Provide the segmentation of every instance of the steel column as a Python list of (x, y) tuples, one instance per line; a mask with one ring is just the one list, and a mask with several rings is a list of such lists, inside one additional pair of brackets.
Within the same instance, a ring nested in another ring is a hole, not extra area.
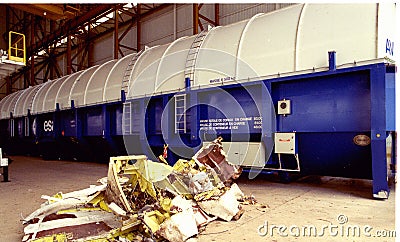
[(141, 4), (138, 4), (137, 7), (137, 16), (136, 20), (137, 30), (136, 28), (137, 32), (137, 51), (138, 53), (141, 49)]
[[(35, 54), (31, 48), (30, 56), (31, 54), (31, 65), (30, 69), (31, 73), (30, 78), (30, 85), (33, 86), (34, 86), (35, 82), (35, 71), (34, 56)], [(31, 15), (31, 45), (32, 47), (35, 43), (35, 16), (33, 15)]]
[(86, 40), (88, 43), (87, 50), (88, 56), (87, 63), (88, 67), (91, 67), (93, 63), (93, 42), (89, 40), (92, 38), (91, 35), (91, 30), (92, 30), (91, 26), (91, 22), (89, 21), (88, 25), (88, 29), (87, 40)]
[[(51, 56), (52, 54), (51, 59), (52, 57), (51, 62), (51, 66), (50, 64), (48, 68), (50, 68), (50, 78), (48, 79), (53, 79), (54, 77), (54, 70), (56, 67), (55, 68), (56, 62), (56, 60), (54, 58), (54, 49), (55, 47), (54, 44), (51, 52), (50, 50)], [(56, 31), (55, 30), (55, 22), (51, 20), (50, 21), (50, 32)]]
[(199, 18), (199, 5), (197, 4), (193, 4), (193, 35), (198, 34)]
[(114, 59), (118, 59), (119, 42), (118, 33), (118, 18), (119, 16), (118, 9), (119, 8), (115, 7), (114, 16)]
[(68, 35), (67, 40), (67, 57), (66, 55), (67, 61), (67, 75), (71, 74), (72, 72), (72, 66), (71, 49), (71, 37), (72, 36)]
[(12, 92), (12, 87), (11, 76), (7, 76), (6, 79), (6, 95), (11, 94)]
[(216, 2), (214, 10), (215, 20), (215, 26), (219, 26), (220, 25), (219, 10), (219, 4), (217, 3)]

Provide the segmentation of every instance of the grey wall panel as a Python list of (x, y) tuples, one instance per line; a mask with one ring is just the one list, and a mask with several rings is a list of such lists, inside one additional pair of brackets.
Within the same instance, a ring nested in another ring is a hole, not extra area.
[(114, 49), (114, 40), (113, 33), (109, 35), (105, 36), (95, 41), (94, 40), (93, 49), (93, 60), (92, 60), (94, 65), (101, 64), (113, 59)]
[[(121, 45), (124, 45), (129, 47), (136, 48), (137, 46), (137, 41), (136, 26), (133, 26), (125, 36), (120, 42)], [(121, 49), (125, 56), (134, 52), (134, 51), (121, 47)], [(121, 36), (124, 32), (126, 28), (123, 28), (119, 29), (119, 36)], [(122, 57), (121, 54), (119, 54), (120, 58)]]

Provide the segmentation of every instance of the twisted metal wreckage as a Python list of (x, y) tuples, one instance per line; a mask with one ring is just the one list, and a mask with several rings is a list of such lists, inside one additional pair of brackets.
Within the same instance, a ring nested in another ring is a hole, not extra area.
[(133, 156), (110, 157), (108, 177), (98, 180), (102, 185), (94, 186), (65, 194), (59, 193), (52, 197), (42, 196), (47, 201), (38, 209), (24, 219), (23, 223), (27, 225), (24, 229), (25, 234), (23, 241), (37, 242), (56, 241), (155, 241), (159, 240), (184, 241), (198, 234), (199, 229), (218, 218), (228, 221), (235, 219), (239, 219), (244, 211), (239, 202), (246, 198), (237, 185), (231, 182), (241, 174), (240, 167), (230, 164), (222, 148), (221, 139), (216, 139), (207, 146), (198, 151), (191, 161), (179, 159), (173, 167), (168, 166), (162, 156), (158, 158), (166, 163), (149, 161), (145, 155)]

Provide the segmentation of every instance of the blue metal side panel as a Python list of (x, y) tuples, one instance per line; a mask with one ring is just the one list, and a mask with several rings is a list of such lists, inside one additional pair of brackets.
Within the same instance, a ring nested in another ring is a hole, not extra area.
[(36, 122), (37, 128), (37, 136), (40, 138), (46, 137), (50, 138), (54, 138), (55, 136), (55, 127), (54, 129), (55, 122), (54, 117), (54, 113), (47, 113), (45, 114), (41, 114), (37, 116), (37, 124)]
[(122, 105), (120, 105), (114, 109), (114, 120), (111, 125), (114, 127), (115, 127), (115, 131), (114, 135), (122, 135), (122, 120), (123, 114), (122, 109)]
[[(200, 116), (198, 126), (204, 133), (214, 133), (219, 135), (251, 134), (261, 134), (262, 124), (260, 119), (261, 115), (260, 107), (256, 104), (262, 102), (261, 97), (263, 83), (259, 83), (258, 85), (246, 86), (236, 85), (232, 87), (223, 87), (218, 89), (198, 93), (198, 97), (199, 103), (203, 105), (200, 111)], [(266, 123), (269, 120), (265, 120)]]
[(292, 113), (286, 116), (279, 115), (278, 119), (279, 131), (284, 132), (290, 132), (294, 131), (301, 132), (330, 132), (361, 131), (366, 131), (370, 129), (370, 96), (369, 77), (368, 72), (357, 72), (355, 73), (303, 79), (296, 79), (291, 81), (272, 83), (272, 91), (276, 104), (278, 100), (286, 99), (291, 101), (292, 105), (291, 109)]
[(103, 135), (103, 113), (101, 107), (97, 107), (95, 108), (89, 108), (85, 109), (86, 117), (86, 121), (85, 126), (86, 130), (85, 134), (88, 136), (99, 136)]
[(61, 130), (64, 131), (64, 136), (71, 137), (76, 137), (77, 135), (77, 126), (75, 116), (75, 112), (70, 110), (66, 111), (62, 111), (60, 117), (61, 115)]
[(386, 101), (385, 99), (386, 109), (386, 130), (388, 131), (392, 131), (396, 130), (395, 127), (395, 123), (396, 111), (395, 104), (396, 100), (395, 93), (395, 73), (386, 73), (386, 79), (385, 77), (386, 83), (386, 88), (385, 95)]
[(327, 175), (334, 176), (347, 177), (368, 179), (372, 179), (371, 146), (358, 146), (353, 141), (353, 136), (360, 134), (370, 135), (369, 133), (351, 132), (325, 132), (321, 133), (301, 133), (297, 135), (298, 146), (301, 168), (301, 173), (306, 174)]
[(145, 110), (146, 114), (146, 134), (150, 137), (153, 135), (161, 134), (161, 117), (163, 110), (163, 101), (162, 97), (154, 97), (149, 100), (149, 101), (147, 106)]

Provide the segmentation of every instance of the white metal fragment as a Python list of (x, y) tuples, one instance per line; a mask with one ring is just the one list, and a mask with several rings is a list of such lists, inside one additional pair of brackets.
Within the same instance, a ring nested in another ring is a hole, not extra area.
[(24, 233), (27, 234), (31, 234), (43, 231), (70, 226), (80, 225), (93, 223), (96, 222), (100, 222), (106, 220), (115, 218), (114, 217), (114, 215), (110, 213), (97, 211), (97, 212), (92, 215), (82, 217), (74, 218), (66, 218), (53, 220), (45, 222), (38, 223), (32, 224), (29, 225), (24, 228)]
[(229, 221), (240, 211), (239, 206), (240, 205), (235, 196), (236, 191), (231, 189), (227, 191), (222, 195), (222, 196), (215, 200), (211, 199), (198, 202), (199, 207), (202, 209), (207, 213), (218, 217), (227, 221)]
[(113, 201), (112, 203), (108, 205), (109, 209), (113, 210), (112, 211), (118, 215), (122, 216), (126, 216), (126, 211), (125, 211), (115, 203)]
[(189, 238), (198, 234), (198, 230), (197, 225), (195, 221), (194, 214), (189, 212), (181, 212), (170, 216), (172, 217), (161, 224), (158, 233), (166, 239), (170, 241), (178, 242), (185, 241)]
[(210, 180), (208, 176), (205, 172), (200, 172), (196, 174), (195, 174), (190, 180), (189, 186), (191, 194), (197, 194), (203, 192), (209, 191), (213, 189), (214, 187)]

